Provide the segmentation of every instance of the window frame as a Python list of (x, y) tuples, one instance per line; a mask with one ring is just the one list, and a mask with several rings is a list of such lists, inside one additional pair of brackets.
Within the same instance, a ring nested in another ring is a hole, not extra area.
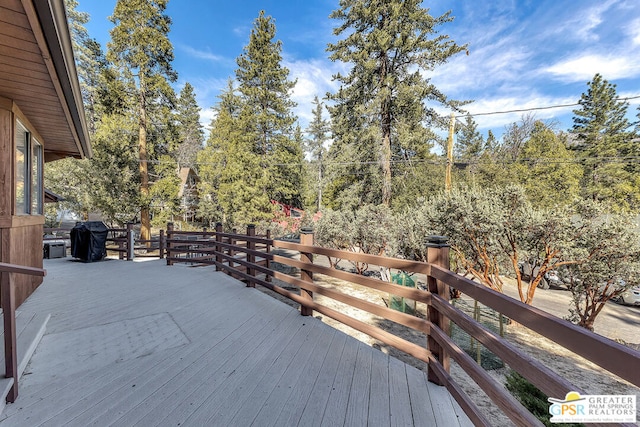
[[(43, 215), (44, 209), (43, 196), (44, 192), (43, 173), (44, 166), (43, 149), (43, 145), (35, 138), (33, 134), (25, 124), (16, 118), (15, 121), (15, 165), (16, 171), (15, 178), (15, 215), (20, 216), (39, 215)], [(22, 183), (22, 192), (18, 189)], [(18, 160), (22, 157), (21, 161)]]

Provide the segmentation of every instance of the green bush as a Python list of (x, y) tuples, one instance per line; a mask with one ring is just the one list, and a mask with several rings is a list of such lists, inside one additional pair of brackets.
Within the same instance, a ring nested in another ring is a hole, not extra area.
[(551, 423), (550, 420), (548, 396), (546, 395), (535, 386), (515, 371), (511, 371), (506, 378), (506, 387), (516, 399), (547, 427), (584, 427), (583, 424), (569, 423)]

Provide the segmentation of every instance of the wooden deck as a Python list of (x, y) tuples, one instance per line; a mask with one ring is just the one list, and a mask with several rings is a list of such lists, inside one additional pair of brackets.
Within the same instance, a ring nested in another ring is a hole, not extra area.
[(87, 264), (64, 259), (44, 260), (48, 274), (43, 285), (19, 308), (22, 313), (52, 314), (45, 333), (21, 379), (18, 401), (7, 405), (0, 418), (0, 426), (127, 426), (131, 425), (148, 426), (295, 426), (470, 426), (470, 422), (445, 389), (427, 382), (424, 373), (356, 340), (311, 317), (302, 317), (296, 310), (213, 269), (178, 266), (167, 267), (163, 261), (129, 262), (112, 260)]

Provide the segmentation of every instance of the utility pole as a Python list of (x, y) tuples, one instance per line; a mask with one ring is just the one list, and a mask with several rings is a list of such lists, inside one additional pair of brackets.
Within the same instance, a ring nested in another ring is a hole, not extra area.
[(445, 187), (445, 192), (450, 192), (452, 183), (451, 182), (451, 174), (453, 162), (453, 141), (455, 129), (455, 116), (452, 111), (450, 118), (449, 132), (448, 136), (447, 145), (447, 159), (446, 164)]

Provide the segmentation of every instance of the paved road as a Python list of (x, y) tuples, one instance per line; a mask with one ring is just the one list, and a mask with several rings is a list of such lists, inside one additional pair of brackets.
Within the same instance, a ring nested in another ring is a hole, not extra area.
[[(640, 307), (626, 306), (609, 301), (596, 319), (595, 324), (595, 332), (612, 339), (621, 339), (628, 343), (640, 344)], [(561, 318), (568, 315), (571, 304), (571, 294), (569, 291), (560, 289), (551, 289), (545, 290), (537, 288), (532, 305)], [(519, 299), (517, 289), (514, 285), (505, 284), (503, 290), (505, 294), (517, 299)]]

